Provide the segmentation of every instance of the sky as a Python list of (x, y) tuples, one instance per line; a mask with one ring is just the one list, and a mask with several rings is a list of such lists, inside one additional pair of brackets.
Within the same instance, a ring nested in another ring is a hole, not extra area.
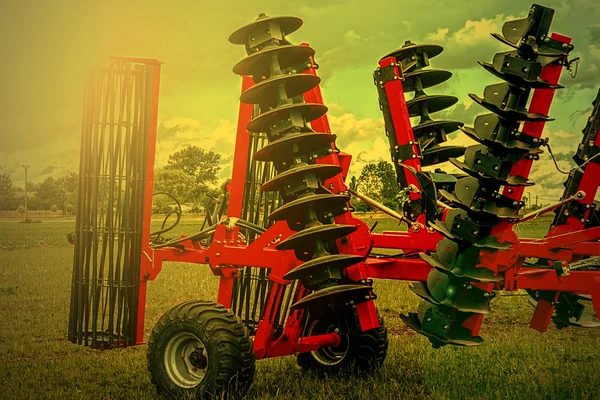
[[(307, 42), (315, 49), (322, 89), (333, 133), (341, 150), (354, 155), (350, 174), (358, 174), (366, 163), (390, 159), (372, 74), (380, 58), (409, 40), (418, 43), (434, 43), (444, 46), (444, 52), (431, 61), (433, 67), (451, 70), (453, 77), (448, 82), (426, 91), (430, 94), (450, 94), (459, 97), (457, 106), (432, 115), (435, 119), (453, 118), (471, 125), (475, 117), (484, 111), (469, 99), (468, 93), (482, 94), (484, 86), (498, 81), (478, 65), (476, 61), (490, 61), (495, 53), (509, 49), (491, 37), (491, 32), (501, 32), (502, 22), (526, 15), (531, 3), (513, 0), (423, 0), (419, 1), (391, 0), (220, 1), (188, 0), (159, 1), (105, 0), (4, 0), (0, 5), (0, 45), (3, 61), (0, 65), (0, 88), (2, 92), (0, 146), (0, 172), (10, 173), (16, 186), (22, 186), (23, 176), (22, 164), (30, 164), (29, 177), (35, 182), (78, 169), (84, 77), (89, 66), (110, 56), (157, 58), (163, 62), (160, 98), (157, 165), (165, 165), (169, 154), (190, 143), (223, 154), (222, 178), (230, 176), (241, 79), (230, 70), (245, 55), (244, 48), (228, 43), (228, 35), (260, 14), (297, 16), (304, 20), (304, 26), (288, 38), (294, 43)], [(546, 1), (542, 4), (556, 10), (552, 31), (572, 37), (575, 48), (570, 57), (582, 57), (577, 77), (573, 80), (565, 70), (560, 81), (566, 88), (558, 93), (549, 114), (557, 120), (547, 124), (546, 133), (562, 168), (569, 169), (568, 160), (575, 149), (600, 84), (600, 2), (594, 0)], [(561, 195), (564, 176), (555, 171), (546, 154), (534, 168), (532, 177), (539, 184), (530, 191), (543, 202), (555, 200)], [(451, 144), (470, 144), (463, 134), (451, 135)]]

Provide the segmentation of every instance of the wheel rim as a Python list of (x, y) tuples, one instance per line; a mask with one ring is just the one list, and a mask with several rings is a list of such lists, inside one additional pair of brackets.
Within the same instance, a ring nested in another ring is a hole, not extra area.
[(167, 375), (173, 383), (182, 388), (193, 388), (200, 384), (205, 377), (208, 365), (208, 355), (205, 346), (197, 336), (188, 332), (181, 332), (171, 337), (165, 348), (164, 357), (164, 362)]
[(340, 363), (346, 356), (349, 350), (349, 338), (348, 334), (340, 334), (340, 330), (338, 325), (333, 323), (325, 323), (321, 321), (314, 321), (309, 328), (309, 336), (324, 334), (336, 332), (340, 335), (340, 344), (336, 347), (324, 347), (318, 350), (310, 352), (311, 354), (317, 362), (323, 365), (332, 366)]

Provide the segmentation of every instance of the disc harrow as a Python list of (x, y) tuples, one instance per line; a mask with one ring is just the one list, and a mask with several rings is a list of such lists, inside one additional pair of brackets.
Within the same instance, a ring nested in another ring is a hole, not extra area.
[(522, 122), (543, 123), (552, 119), (543, 113), (526, 109), (532, 88), (543, 89), (557, 89), (557, 85), (540, 78), (542, 71), (546, 65), (564, 60), (572, 46), (547, 37), (554, 11), (538, 5), (533, 5), (527, 18), (504, 23), (501, 35), (492, 35), (515, 50), (496, 54), (493, 63), (479, 63), (487, 70), (505, 81), (485, 87), (483, 96), (469, 95), (475, 102), (490, 112), (477, 117), (473, 127), (459, 127), (463, 132), (479, 143), (466, 148), (463, 162), (454, 157), (448, 160), (469, 176), (457, 180), (454, 194), (441, 189), (438, 193), (454, 206), (442, 219), (429, 225), (446, 237), (438, 243), (436, 251), (430, 255), (421, 253), (421, 257), (434, 268), (429, 274), (427, 281), (414, 283), (410, 289), (423, 299), (418, 312), (403, 316), (403, 320), (416, 331), (428, 337), (435, 348), (446, 344), (477, 345), (484, 340), (477, 334), (484, 315), (490, 311), (490, 301), (495, 296), (493, 283), (502, 281), (504, 271), (513, 266), (518, 258), (514, 247), (518, 240), (512, 230), (512, 224), (519, 221), (518, 212), (525, 203), (501, 192), (504, 187), (510, 195), (516, 188), (532, 185), (525, 174), (515, 174), (515, 165), (522, 160), (532, 161), (539, 158), (541, 140), (520, 130)]
[(328, 110), (323, 104), (305, 102), (302, 94), (316, 87), (321, 82), (319, 77), (303, 72), (313, 66), (312, 57), (315, 52), (311, 47), (291, 44), (287, 39), (288, 35), (300, 28), (302, 21), (294, 17), (271, 17), (261, 14), (255, 21), (239, 29), (230, 36), (230, 41), (235, 44), (244, 45), (248, 56), (239, 62), (233, 69), (236, 74), (251, 76), (255, 84), (240, 95), (240, 101), (258, 105), (259, 112), (247, 125), (248, 132), (266, 132), (269, 143), (254, 155), (256, 160), (273, 162), (278, 174), (262, 186), (262, 191), (278, 191), (283, 199), (285, 204), (268, 216), (272, 221), (286, 221), (293, 234), (276, 245), (278, 250), (290, 250), (304, 263), (285, 274), (284, 279), (299, 279), (302, 285), (313, 292), (292, 305), (292, 309), (309, 308), (316, 311), (320, 306), (336, 303), (359, 302), (371, 299), (371, 286), (354, 283), (344, 276), (344, 269), (363, 260), (362, 256), (339, 254), (336, 241), (352, 233), (358, 228), (354, 225), (334, 224), (333, 217), (347, 211), (349, 196), (332, 193), (324, 187), (324, 181), (340, 173), (343, 169), (338, 165), (317, 163), (318, 159), (335, 151), (333, 144), (336, 135), (318, 133), (311, 129), (308, 123), (323, 116)]
[[(374, 78), (399, 188), (407, 191), (402, 213), (346, 187), (351, 157), (338, 149), (327, 118), (314, 59), (315, 51), (307, 44), (294, 45), (287, 37), (303, 26), (300, 18), (260, 16), (233, 33), (229, 41), (245, 48), (247, 55), (232, 68), (242, 82), (231, 182), (225, 183), (217, 205), (196, 233), (168, 240), (164, 235), (176, 225), (150, 233), (160, 63), (156, 60), (124, 59), (128, 62), (145, 64), (144, 87), (135, 103), (148, 111), (144, 129), (128, 132), (129, 154), (145, 188), (126, 202), (135, 213), (136, 238), (125, 257), (102, 257), (100, 270), (76, 255), (74, 259), (70, 340), (100, 348), (148, 343), (148, 366), (158, 392), (173, 397), (243, 397), (251, 384), (256, 360), (293, 355), (303, 369), (325, 374), (374, 371), (383, 364), (387, 350), (387, 329), (375, 305), (371, 278), (412, 281), (411, 290), (423, 300), (415, 312), (401, 318), (436, 347), (448, 344), (471, 346), (483, 342), (478, 332), (497, 290), (527, 290), (536, 308), (529, 326), (543, 333), (552, 321), (559, 327), (599, 325), (585, 310), (590, 300), (597, 316), (600, 312), (600, 215), (595, 201), (600, 181), (600, 92), (596, 100), (561, 201), (523, 215), (523, 189), (535, 183), (528, 179), (532, 164), (549, 144), (542, 133), (562, 69), (569, 66), (570, 38), (549, 31), (554, 10), (534, 4), (526, 18), (505, 23), (501, 33), (492, 36), (512, 48), (479, 65), (503, 82), (485, 87), (482, 97), (471, 94), (473, 101), (486, 110), (469, 128), (454, 120), (433, 120), (430, 115), (456, 104), (457, 97), (424, 93), (452, 77), (449, 71), (429, 68), (430, 60), (441, 54), (442, 46), (409, 42), (380, 60)], [(183, 302), (165, 313), (147, 339), (144, 334), (146, 288), (168, 261), (207, 265), (219, 281), (217, 299)], [(408, 230), (376, 232), (352, 214), (348, 193), (408, 225)], [(100, 282), (79, 282), (83, 272), (100, 277), (102, 269), (124, 272), (124, 307), (130, 311), (123, 321), (121, 303), (111, 308), (111, 296), (102, 296)], [(518, 238), (512, 226), (556, 209), (552, 227), (545, 238)], [(111, 141), (99, 141), (95, 147), (82, 147), (82, 168), (103, 154), (112, 154)], [(110, 253), (110, 241), (92, 234), (75, 236), (75, 249), (106, 247)], [(78, 207), (78, 222), (86, 215), (112, 215), (115, 202), (96, 202), (97, 207)], [(459, 130), (478, 143), (466, 148), (444, 145), (448, 135)], [(103, 92), (91, 84), (86, 91), (89, 104), (103, 104)], [(93, 328), (104, 316), (118, 325), (114, 333)], [(457, 171), (422, 171), (448, 160)], [(123, 178), (109, 167), (101, 177), (111, 183)], [(101, 69), (97, 79), (101, 83), (112, 72)], [(91, 187), (79, 194), (79, 203), (84, 204)], [(80, 328), (91, 317), (92, 331)], [(396, 250), (382, 254), (372, 252), (373, 248)], [(84, 124), (82, 138), (87, 141), (89, 124)], [(411, 117), (420, 119), (411, 127)], [(415, 92), (408, 100), (404, 92)]]

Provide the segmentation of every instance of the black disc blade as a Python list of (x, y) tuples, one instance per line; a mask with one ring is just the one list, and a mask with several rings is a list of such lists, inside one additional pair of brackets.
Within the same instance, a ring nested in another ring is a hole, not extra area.
[(303, 166), (292, 168), (284, 172), (279, 174), (272, 179), (266, 182), (261, 188), (262, 191), (275, 191), (282, 190), (286, 184), (288, 184), (300, 181), (308, 174), (314, 174), (319, 180), (326, 180), (338, 174), (343, 170), (339, 165), (317, 164), (312, 164), (306, 165)]
[(434, 145), (429, 147), (422, 151), (423, 158), (421, 162), (422, 166), (429, 166), (448, 161), (450, 158), (454, 158), (462, 156), (465, 152), (466, 148), (461, 146), (444, 146)]
[(287, 104), (265, 112), (254, 119), (247, 125), (247, 130), (251, 132), (268, 132), (271, 127), (290, 117), (292, 113), (298, 113), (307, 122), (314, 120), (326, 114), (328, 108), (322, 104), (304, 103), (298, 103), (294, 104)]
[(445, 134), (449, 134), (459, 129), (459, 127), (463, 126), (463, 123), (458, 121), (438, 120), (430, 120), (423, 123), (418, 124), (412, 128), (415, 137), (428, 134), (429, 132), (443, 130)]
[(503, 118), (509, 120), (525, 121), (532, 122), (552, 121), (555, 119), (550, 118), (546, 115), (537, 113), (531, 113), (527, 111), (503, 109), (494, 104), (487, 101), (472, 93), (468, 95), (477, 103), (493, 113), (498, 115)]
[(303, 23), (302, 19), (290, 16), (277, 16), (273, 17), (263, 16), (265, 17), (260, 17), (256, 20), (238, 29), (229, 36), (229, 42), (233, 44), (243, 45), (247, 45), (249, 38), (253, 31), (263, 26), (267, 29), (271, 23), (277, 24), (284, 35), (288, 35), (299, 29)]
[(304, 263), (285, 274), (283, 278), (285, 279), (292, 280), (300, 279), (317, 274), (326, 268), (333, 268), (341, 271), (342, 270), (348, 267), (356, 264), (364, 260), (362, 256), (342, 254), (331, 255), (317, 258)]
[(292, 201), (279, 208), (269, 215), (269, 219), (274, 221), (283, 220), (294, 220), (295, 217), (299, 215), (306, 215), (307, 209), (312, 208), (317, 215), (326, 211), (343, 208), (349, 200), (349, 197), (344, 195), (336, 195), (327, 193), (329, 194), (315, 194), (303, 197)]
[(240, 97), (240, 102), (251, 104), (258, 104), (270, 102), (279, 97), (280, 88), (284, 89), (286, 98), (292, 98), (310, 90), (315, 87), (320, 83), (321, 79), (315, 75), (307, 74), (293, 74), (291, 75), (282, 75), (267, 79), (256, 84), (244, 92)]
[(331, 145), (336, 140), (336, 135), (327, 133), (306, 132), (304, 133), (291, 133), (266, 145), (254, 154), (253, 158), (258, 161), (274, 161), (283, 156), (286, 157), (289, 155), (295, 156), (309, 154), (315, 151), (321, 150)]
[(443, 47), (439, 45), (427, 44), (417, 44), (411, 43), (400, 48), (388, 54), (381, 58), (382, 59), (390, 57), (393, 57), (400, 62), (411, 56), (416, 53), (417, 54), (421, 54), (425, 53), (429, 59), (433, 58), (438, 55), (443, 51)]
[(315, 53), (314, 49), (306, 46), (294, 45), (284, 45), (282, 46), (270, 47), (252, 54), (243, 59), (236, 64), (233, 69), (234, 73), (240, 75), (249, 75), (270, 77), (271, 69), (271, 62), (273, 58), (277, 56), (278, 64), (282, 70), (299, 65), (303, 63), (309, 63), (311, 58)]
[(506, 186), (531, 186), (535, 183), (520, 176), (508, 176), (506, 180), (503, 180), (491, 177), (488, 176), (473, 170), (466, 164), (454, 158), (450, 158), (449, 161), (457, 167), (471, 176), (479, 179), (486, 180), (494, 184)]
[(452, 344), (462, 346), (475, 346), (483, 343), (483, 339), (478, 336), (470, 336), (465, 335), (461, 337), (450, 338), (446, 339), (425, 331), (423, 330), (421, 322), (417, 314), (410, 312), (408, 316), (400, 314), (400, 317), (405, 324), (418, 333), (429, 338), (432, 343), (439, 345)]
[(319, 240), (323, 242), (331, 242), (350, 234), (355, 231), (356, 231), (357, 227), (352, 225), (345, 225), (330, 224), (326, 225), (320, 225), (308, 228), (298, 232), (290, 236), (276, 246), (276, 250), (289, 250), (309, 248), (313, 247), (316, 240)]
[(337, 285), (316, 291), (306, 296), (291, 306), (291, 310), (300, 309), (304, 309), (308, 308), (315, 309), (319, 307), (325, 307), (331, 304), (365, 300), (371, 291), (371, 287), (362, 285)]
[(448, 71), (435, 69), (422, 69), (404, 74), (404, 80), (402, 85), (404, 92), (410, 92), (416, 89), (417, 80), (419, 80), (423, 89), (438, 85), (446, 81), (452, 77), (452, 73)]
[(499, 78), (504, 80), (516, 86), (523, 87), (528, 87), (534, 89), (540, 88), (541, 89), (559, 89), (564, 87), (558, 84), (551, 84), (539, 78), (535, 81), (527, 81), (520, 77), (516, 75), (510, 74), (505, 74), (500, 72), (495, 68), (493, 64), (485, 62), (478, 62), (485, 70), (491, 73)]
[(443, 110), (452, 106), (459, 101), (457, 97), (445, 95), (427, 95), (423, 96), (417, 97), (406, 102), (410, 117), (421, 116), (425, 106), (427, 109), (428, 113), (434, 113)]

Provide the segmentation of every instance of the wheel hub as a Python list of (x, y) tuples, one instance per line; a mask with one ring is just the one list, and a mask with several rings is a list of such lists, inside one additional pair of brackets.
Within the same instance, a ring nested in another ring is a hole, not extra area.
[(180, 332), (172, 337), (168, 342), (165, 348), (164, 359), (165, 369), (167, 374), (173, 383), (182, 388), (192, 388), (200, 384), (205, 377), (208, 366), (208, 356), (205, 346), (197, 336), (189, 332)]
[(333, 332), (340, 334), (340, 344), (335, 347), (324, 347), (311, 353), (315, 359), (321, 364), (331, 366), (340, 363), (348, 353), (350, 344), (349, 335), (347, 332), (341, 332), (339, 327), (337, 324), (329, 323), (324, 323), (320, 321), (315, 321), (311, 326), (309, 330), (309, 336), (332, 333)]

